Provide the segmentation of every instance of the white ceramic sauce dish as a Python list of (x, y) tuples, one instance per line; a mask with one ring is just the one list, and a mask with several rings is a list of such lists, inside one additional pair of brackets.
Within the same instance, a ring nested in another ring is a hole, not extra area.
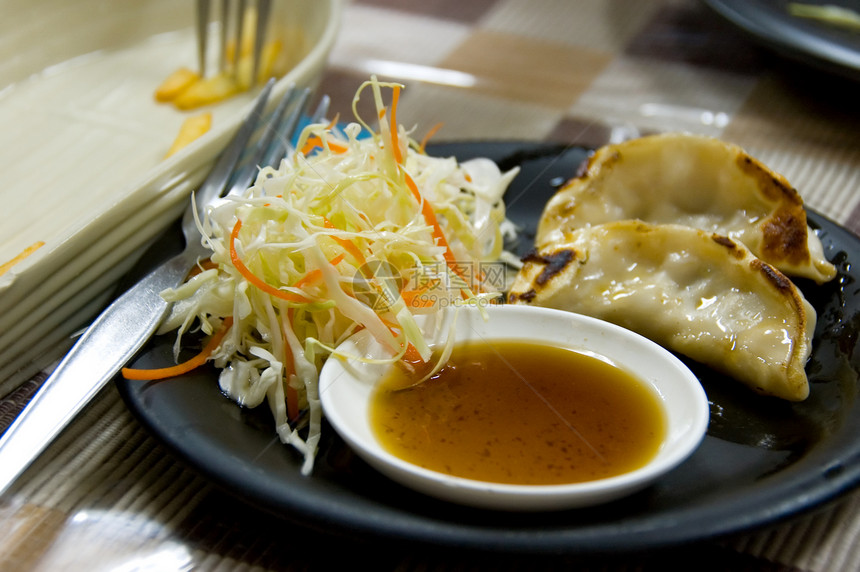
[[(614, 365), (631, 373), (654, 390), (664, 408), (666, 428), (665, 437), (655, 456), (642, 467), (620, 475), (584, 482), (555, 485), (521, 485), (486, 482), (456, 477), (423, 468), (398, 458), (384, 449), (374, 435), (370, 420), (370, 403), (376, 386), (386, 375), (391, 365), (362, 363), (357, 357), (384, 358), (390, 354), (365, 330), (351, 337), (337, 351), (348, 358), (331, 357), (322, 369), (320, 381), (320, 396), (325, 415), (338, 434), (367, 462), (381, 473), (402, 484), (428, 495), (461, 504), (484, 508), (519, 511), (561, 510), (604, 503), (640, 490), (683, 462), (701, 443), (708, 426), (709, 406), (705, 392), (692, 372), (670, 352), (640, 335), (604, 321), (563, 311), (528, 306), (490, 305), (484, 315), (474, 305), (457, 308), (454, 332), (456, 341), (520, 340), (557, 346), (603, 357)], [(432, 346), (443, 343), (455, 311), (449, 309), (424, 326)]]

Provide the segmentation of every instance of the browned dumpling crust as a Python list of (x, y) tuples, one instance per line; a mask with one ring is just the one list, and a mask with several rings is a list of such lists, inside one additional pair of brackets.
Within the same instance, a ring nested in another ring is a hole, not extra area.
[(552, 244), (569, 231), (617, 220), (635, 219), (657, 224), (680, 224), (723, 235), (743, 243), (753, 254), (789, 276), (802, 277), (821, 283), (831, 280), (836, 274), (835, 267), (825, 258), (820, 240), (808, 226), (803, 201), (798, 193), (783, 176), (771, 170), (737, 146), (710, 137), (673, 133), (650, 136), (600, 148), (590, 158), (581, 173), (556, 193), (548, 203), (539, 224), (536, 240), (537, 246)]
[(743, 382), (757, 392), (793, 401), (804, 400), (810, 392), (805, 367), (810, 351), (817, 314), (794, 284), (780, 271), (753, 255), (743, 244), (726, 236), (681, 225), (654, 225), (628, 219), (578, 229), (528, 255), (511, 288), (508, 302), (555, 308), (588, 315), (616, 323)]

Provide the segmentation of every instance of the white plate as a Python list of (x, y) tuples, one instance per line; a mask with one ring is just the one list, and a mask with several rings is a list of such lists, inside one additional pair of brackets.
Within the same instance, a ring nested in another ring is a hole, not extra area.
[[(4, 165), (0, 172), (0, 265), (40, 240), (44, 245), (0, 277), (0, 396), (34, 372), (34, 363), (27, 367), (23, 345), (32, 352), (31, 342), (56, 333), (56, 323), (67, 323), (66, 337), (75, 326), (68, 319), (80, 312), (82, 299), (92, 300), (134, 263), (134, 255), (182, 212), (191, 189), (199, 183), (236, 126), (253, 94), (236, 97), (213, 107), (213, 128), (208, 134), (168, 160), (162, 159), (187, 114), (155, 101), (152, 94), (163, 79), (180, 66), (196, 68), (192, 3), (163, 0), (139, 0), (111, 3), (89, 0), (79, 2), (12, 0), (4, 3), (4, 16), (0, 24), (0, 145), (4, 150)], [(275, 94), (283, 93), (289, 84), (315, 86), (337, 34), (342, 0), (311, 2), (288, 0), (276, 3), (272, 30), (291, 41), (297, 63), (275, 87)]]

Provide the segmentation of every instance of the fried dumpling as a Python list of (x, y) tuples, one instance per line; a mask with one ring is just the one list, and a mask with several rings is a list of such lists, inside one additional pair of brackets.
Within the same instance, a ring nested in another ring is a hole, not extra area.
[(720, 234), (741, 242), (758, 257), (788, 275), (809, 278), (819, 283), (832, 279), (836, 273), (835, 267), (825, 259), (820, 240), (808, 226), (802, 199), (784, 177), (770, 170), (738, 147), (710, 137), (682, 134), (664, 134), (640, 138), (598, 149), (589, 160), (581, 174), (570, 181), (550, 199), (540, 221), (536, 239), (537, 246), (553, 243), (566, 232), (586, 226), (624, 219), (636, 219), (651, 223), (681, 224)]
[(511, 288), (508, 302), (550, 307), (593, 316), (627, 327), (670, 349), (705, 364), (744, 383), (760, 393), (795, 401), (806, 399), (809, 389), (804, 367), (811, 352), (811, 341), (816, 319), (815, 311), (794, 284), (777, 270), (751, 254), (741, 243), (720, 235), (680, 225), (655, 225), (629, 220), (593, 226), (568, 233), (562, 240), (528, 255)]

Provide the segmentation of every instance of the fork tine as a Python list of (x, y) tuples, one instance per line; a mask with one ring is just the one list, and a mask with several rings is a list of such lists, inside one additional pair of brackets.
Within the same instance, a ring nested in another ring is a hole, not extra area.
[[(220, 20), (218, 70), (221, 74), (231, 68), (234, 78), (238, 80), (239, 66), (245, 32), (245, 25), (248, 14), (248, 0), (240, 0), (236, 2), (229, 0), (220, 0)], [(255, 85), (261, 81), (260, 74), (263, 50), (265, 45), (272, 0), (257, 0), (255, 4), (256, 17), (253, 41), (252, 66), (250, 84)], [(196, 29), (199, 73), (202, 77), (206, 77), (210, 15), (212, 0), (196, 0)], [(232, 58), (228, 55), (232, 28), (233, 46)], [(235, 19), (235, 24), (231, 25)]]
[(221, 0), (221, 7), (220, 41), (219, 54), (219, 72), (223, 72), (227, 69), (228, 63), (228, 58), (227, 47), (229, 35), (230, 13), (230, 4), (229, 0)]
[(275, 109), (262, 126), (260, 136), (256, 144), (242, 161), (230, 186), (229, 194), (241, 192), (253, 183), (259, 167), (266, 166), (273, 166), (284, 157), (291, 148), (291, 140), (301, 117), (307, 112), (310, 90), (306, 88), (297, 93), (292, 86), (278, 103)]
[(311, 123), (319, 123), (323, 121), (326, 117), (328, 113), (330, 104), (330, 97), (327, 95), (323, 95), (320, 100), (316, 109), (312, 115), (310, 119)]
[(239, 0), (237, 8), (235, 32), (235, 38), (233, 54), (233, 66), (232, 70), (234, 77), (238, 79), (238, 72), (241, 49), (243, 41), (246, 14), (247, 10), (247, 0)]
[(259, 118), (262, 114), (275, 82), (271, 80), (266, 85), (258, 96), (251, 111), (217, 161), (209, 175), (195, 194), (195, 202), (199, 211), (203, 212), (208, 204), (223, 193), (230, 178), (230, 175), (237, 166), (242, 156), (244, 150), (256, 129), (258, 122), (253, 118)]
[(206, 60), (208, 36), (209, 14), (210, 0), (197, 0), (196, 5), (196, 21), (197, 43), (199, 72), (201, 77), (205, 77), (206, 73)]
[(311, 92), (310, 88), (304, 88), (292, 101), (292, 110), (287, 118), (283, 120), (283, 115), (286, 111), (286, 105), (281, 117), (276, 116), (278, 121), (272, 123), (272, 141), (266, 154), (261, 164), (274, 166), (276, 162), (281, 160), (292, 148), (292, 139), (302, 115), (307, 114), (308, 103)]
[(261, 113), (255, 133), (256, 140), (254, 144), (247, 147), (243, 156), (240, 160), (228, 187), (228, 194), (244, 191), (253, 181), (258, 167), (262, 162), (273, 139), (278, 124), (282, 119), (286, 109), (293, 97), (295, 90), (292, 85), (278, 103), (268, 118)]
[(271, 6), (271, 0), (257, 0), (257, 7), (256, 22), (255, 30), (251, 84), (255, 84), (260, 80), (258, 79), (263, 48), (265, 43), (267, 28)]

